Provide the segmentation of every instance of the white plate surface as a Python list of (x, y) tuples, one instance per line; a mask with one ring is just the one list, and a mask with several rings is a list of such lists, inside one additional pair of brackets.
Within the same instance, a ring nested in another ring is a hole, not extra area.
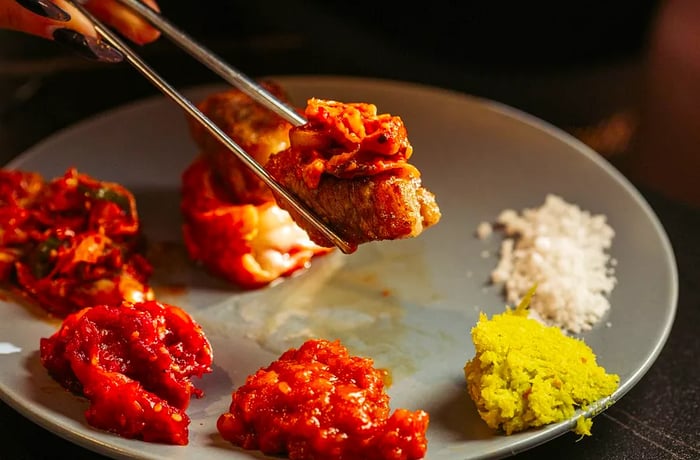
[[(374, 358), (377, 365), (391, 369), (394, 384), (389, 388), (392, 408), (424, 409), (430, 413), (428, 460), (504, 457), (560, 436), (572, 427), (573, 420), (509, 436), (493, 433), (481, 420), (467, 394), (462, 369), (474, 352), (469, 333), (481, 309), (490, 315), (503, 312), (505, 301), (499, 289), (488, 285), (489, 273), (496, 265), (499, 239), (477, 240), (474, 230), (481, 221), (493, 221), (501, 210), (540, 206), (549, 192), (596, 214), (605, 214), (616, 233), (611, 254), (617, 261), (618, 284), (610, 297), (612, 308), (600, 324), (582, 335), (608, 371), (621, 375), (621, 385), (612, 398), (617, 401), (641, 378), (655, 360), (670, 331), (677, 305), (677, 271), (670, 244), (659, 222), (639, 193), (614, 169), (584, 145), (542, 121), (499, 104), (443, 90), (397, 82), (350, 78), (297, 76), (275, 78), (287, 88), (299, 106), (312, 96), (351, 102), (373, 102), (382, 111), (402, 116), (415, 151), (412, 160), (422, 172), (424, 185), (436, 194), (443, 216), (440, 222), (416, 239), (366, 244), (350, 257), (337, 253), (315, 260), (309, 270), (260, 291), (243, 292), (196, 270), (186, 262), (180, 236), (179, 175), (197, 153), (179, 108), (164, 98), (154, 98), (109, 111), (52, 136), (15, 159), (8, 167), (37, 171), (52, 179), (72, 166), (99, 179), (121, 182), (135, 193), (147, 237), (170, 248), (167, 257), (157, 260), (154, 281), (159, 299), (185, 308), (204, 328), (215, 350), (214, 372), (195, 382), (207, 396), (192, 402), (189, 446), (168, 446), (125, 439), (93, 429), (84, 420), (85, 401), (62, 390), (46, 373), (39, 361), (38, 344), (59, 326), (26, 306), (0, 300), (3, 318), (0, 324), (0, 397), (31, 420), (77, 444), (114, 458), (234, 460), (261, 457), (260, 453), (241, 450), (223, 441), (216, 431), (216, 418), (228, 408), (231, 392), (249, 374), (273, 361), (281, 352), (311, 336), (339, 339), (354, 353)], [(188, 93), (195, 102), (219, 87), (197, 88)], [(184, 289), (159, 288), (178, 285)]]

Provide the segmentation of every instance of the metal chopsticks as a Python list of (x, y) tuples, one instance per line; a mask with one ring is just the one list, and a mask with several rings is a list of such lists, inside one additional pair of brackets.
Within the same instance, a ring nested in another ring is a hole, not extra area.
[[(346, 241), (310, 210), (307, 206), (280, 184), (253, 158), (196, 107), (193, 103), (174, 88), (147, 64), (118, 36), (100, 22), (76, 0), (71, 0), (72, 4), (82, 12), (93, 24), (97, 32), (112, 46), (122, 53), (128, 62), (162, 92), (175, 102), (228, 148), (268, 186), (277, 194), (285, 199), (295, 211), (345, 254), (353, 253), (355, 248)], [(254, 99), (295, 125), (304, 124), (305, 120), (286, 105), (247, 77), (232, 68), (163, 19), (160, 15), (138, 1), (130, 0), (118, 0), (127, 6), (132, 8), (148, 20), (166, 36), (171, 39), (211, 69)]]
[(173, 25), (153, 9), (138, 0), (118, 0), (119, 2), (133, 10), (153, 25), (172, 41), (232, 85), (238, 88), (270, 110), (281, 116), (295, 126), (303, 124), (307, 121), (293, 109), (280, 100), (242, 73), (226, 63), (212, 52), (197, 42), (191, 37)]

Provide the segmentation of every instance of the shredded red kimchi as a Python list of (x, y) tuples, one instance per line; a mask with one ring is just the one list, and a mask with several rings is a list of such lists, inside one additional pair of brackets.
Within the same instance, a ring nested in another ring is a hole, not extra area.
[(150, 263), (138, 252), (140, 239), (139, 222), (135, 200), (131, 192), (119, 184), (97, 180), (70, 167), (62, 177), (47, 181), (38, 173), (13, 170), (0, 170), (0, 281), (36, 302), (48, 312), (59, 317), (95, 304), (119, 305), (123, 301), (140, 301), (152, 299), (154, 294), (148, 283), (152, 270)]

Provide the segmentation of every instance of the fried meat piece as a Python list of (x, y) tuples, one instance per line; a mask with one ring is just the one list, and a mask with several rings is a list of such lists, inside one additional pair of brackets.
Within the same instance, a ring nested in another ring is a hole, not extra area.
[[(262, 106), (238, 89), (232, 89), (210, 95), (199, 104), (198, 108), (261, 165), (265, 164), (271, 154), (279, 152), (289, 146), (289, 138), (288, 134), (291, 124)], [(229, 192), (242, 202), (256, 204), (273, 200), (270, 189), (223, 144), (193, 119), (189, 119), (191, 135), (205, 158)], [(260, 85), (280, 99), (286, 101), (287, 97), (282, 88), (273, 82), (263, 81)]]
[[(292, 171), (283, 171), (275, 169), (279, 163), (275, 162), (269, 165), (272, 174), (306, 203), (348, 242), (354, 245), (376, 240), (389, 240), (418, 236), (424, 229), (439, 221), (440, 214), (433, 194), (421, 186), (421, 180), (416, 177), (402, 177), (389, 174), (376, 175), (348, 180), (343, 180), (330, 176), (323, 179), (317, 188), (308, 188), (303, 181)], [(332, 246), (332, 243), (293, 210), (287, 210), (300, 227), (304, 228), (314, 242), (325, 247)], [(284, 208), (283, 200), (279, 200), (280, 207)]]
[[(438, 222), (441, 216), (434, 194), (422, 186), (420, 173), (416, 167), (408, 163), (412, 150), (403, 121), (399, 117), (386, 114), (377, 115), (377, 108), (371, 103), (348, 103), (310, 98), (305, 111), (308, 123), (290, 130), (290, 148), (270, 157), (266, 168), (276, 180), (297, 196), (349, 243), (356, 246), (370, 241), (399, 239), (418, 236), (422, 231)], [(316, 243), (322, 246), (332, 246), (331, 242), (317, 231), (282, 200), (278, 199), (280, 206), (287, 210), (301, 227), (305, 229)]]

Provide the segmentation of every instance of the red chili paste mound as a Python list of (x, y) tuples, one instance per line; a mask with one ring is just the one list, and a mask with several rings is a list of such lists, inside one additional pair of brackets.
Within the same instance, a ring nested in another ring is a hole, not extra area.
[(7, 283), (54, 315), (63, 317), (82, 308), (100, 304), (118, 305), (123, 301), (134, 302), (153, 299), (153, 293), (147, 282), (153, 269), (146, 259), (136, 251), (140, 238), (138, 217), (134, 196), (120, 184), (99, 181), (72, 168), (62, 176), (47, 182), (37, 173), (12, 170), (0, 170), (0, 282)]
[(89, 424), (97, 428), (113, 432), (127, 438), (137, 438), (145, 441), (183, 445), (188, 443), (188, 428), (190, 420), (185, 412), (192, 396), (202, 398), (203, 392), (195, 387), (190, 379), (211, 371), (212, 349), (200, 326), (183, 309), (154, 301), (126, 303), (117, 307), (102, 305), (84, 309), (66, 317), (60, 329), (49, 338), (42, 338), (40, 342), (41, 362), (55, 380), (74, 393), (83, 395), (90, 400), (90, 406), (85, 414)]
[(290, 349), (267, 367), (248, 377), (247, 382), (233, 393), (229, 412), (222, 414), (218, 420), (217, 427), (223, 438), (246, 449), (258, 449), (267, 454), (287, 454), (291, 460), (323, 459), (328, 460), (406, 460), (423, 458), (427, 449), (426, 431), (429, 421), (429, 415), (421, 410), (413, 412), (400, 408), (390, 414), (389, 397), (385, 392), (383, 379), (385, 373), (374, 368), (372, 359), (352, 356), (338, 341), (309, 340), (298, 349)]

